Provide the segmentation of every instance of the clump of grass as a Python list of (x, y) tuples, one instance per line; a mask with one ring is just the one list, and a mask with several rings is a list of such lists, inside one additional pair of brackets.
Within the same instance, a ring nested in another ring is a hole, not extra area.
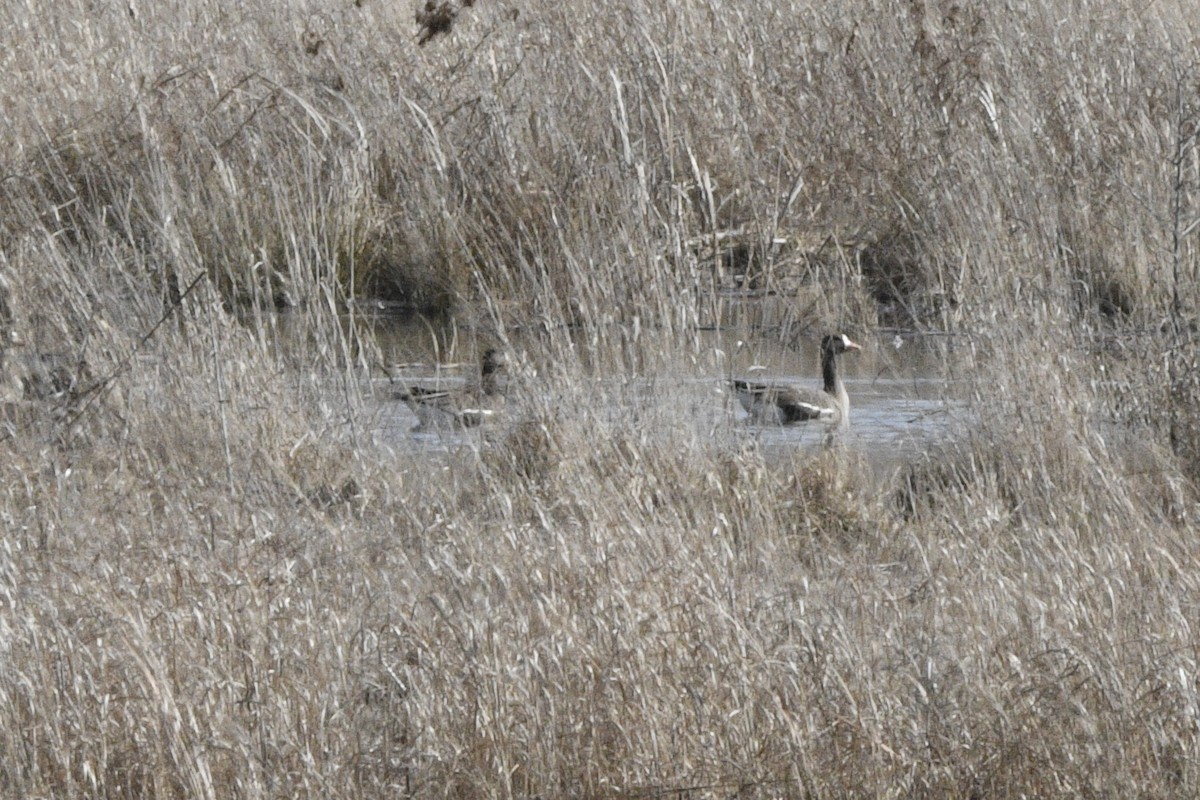
[(875, 542), (890, 525), (890, 521), (875, 514), (873, 504), (863, 496), (870, 484), (864, 476), (871, 469), (862, 457), (852, 452), (827, 449), (814, 458), (808, 453), (793, 467), (780, 493), (785, 530), (790, 529), (797, 540), (797, 545), (802, 552), (810, 549), (814, 538), (836, 546), (852, 548)]
[(1196, 379), (1197, 348), (1194, 335), (1181, 324), (1180, 332), (1158, 331), (1132, 342), (1122, 343), (1114, 354), (1102, 398), (1116, 420), (1130, 430), (1160, 444), (1177, 458), (1187, 475), (1195, 476), (1200, 465), (1200, 443), (1196, 423), (1200, 388)]
[(860, 254), (862, 277), (879, 309), (879, 323), (886, 326), (905, 328), (917, 327), (949, 319), (957, 301), (953, 294), (953, 287), (940, 285), (926, 285), (931, 277), (921, 253), (920, 243), (915, 231), (903, 226), (881, 234), (863, 247)]
[(387, 302), (393, 307), (428, 315), (444, 315), (453, 311), (461, 298), (468, 295), (469, 270), (456, 268), (451, 256), (446, 251), (430, 245), (421, 234), (382, 230), (364, 235), (356, 242), (354, 251), (338, 254), (342, 264), (338, 274), (353, 274), (357, 284), (354, 291), (356, 296)]

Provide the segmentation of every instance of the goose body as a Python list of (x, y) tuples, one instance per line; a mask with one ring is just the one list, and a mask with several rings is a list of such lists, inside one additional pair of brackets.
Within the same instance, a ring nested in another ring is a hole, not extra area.
[(450, 387), (443, 385), (412, 385), (400, 388), (393, 393), (394, 399), (403, 400), (418, 417), (418, 428), (469, 428), (481, 425), (496, 416), (503, 401), (504, 375), (508, 363), (503, 353), (493, 348), (486, 351), (482, 359), (478, 384)]
[(756, 423), (770, 425), (785, 425), (816, 421), (835, 429), (847, 427), (849, 420), (849, 397), (838, 373), (837, 358), (844, 353), (862, 350), (860, 346), (843, 334), (830, 334), (822, 338), (821, 353), (823, 387), (819, 389), (795, 386), (783, 383), (755, 382), (739, 379), (732, 380), (731, 384), (742, 406)]

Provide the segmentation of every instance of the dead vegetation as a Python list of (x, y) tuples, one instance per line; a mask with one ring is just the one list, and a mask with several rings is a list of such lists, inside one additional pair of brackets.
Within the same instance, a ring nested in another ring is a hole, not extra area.
[[(1194, 796), (1200, 788), (1197, 665), (1200, 404), (1194, 319), (1198, 288), (1194, 10), (1177, 1), (1142, 10), (1046, 0), (995, 13), (942, 2), (884, 3), (582, 4), (425, 3), (414, 6), (357, 1), (310, 12), (195, 0), (103, 5), (67, 0), (34, 14), (14, 14), (0, 87), (0, 367), (0, 795), (16, 797), (443, 797)], [(817, 324), (902, 325), (963, 333), (952, 379), (968, 415), (943, 448), (876, 479), (853, 450), (770, 458), (736, 427), (694, 413), (727, 366), (695, 333), (727, 317), (730, 298), (785, 306), (768, 335), (787, 343)], [(528, 360), (514, 423), (467, 447), (430, 450), (375, 434), (368, 376), (379, 357), (358, 319), (367, 296), (462, 318)], [(668, 382), (661, 367), (685, 363), (692, 372)]]

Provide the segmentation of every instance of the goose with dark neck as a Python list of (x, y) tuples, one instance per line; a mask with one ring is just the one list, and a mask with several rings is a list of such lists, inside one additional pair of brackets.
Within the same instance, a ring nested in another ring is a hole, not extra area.
[(821, 389), (794, 386), (789, 384), (749, 381), (735, 378), (731, 383), (743, 407), (757, 424), (794, 424), (812, 421), (818, 421), (834, 429), (841, 429), (848, 426), (850, 405), (849, 398), (838, 371), (838, 357), (847, 352), (860, 351), (861, 347), (843, 334), (830, 334), (823, 337), (821, 345), (821, 358), (823, 385)]
[(431, 385), (409, 385), (393, 392), (394, 399), (403, 400), (418, 417), (420, 428), (465, 428), (476, 427), (495, 417), (503, 400), (503, 393), (506, 387), (507, 359), (503, 351), (490, 347), (482, 356), (478, 381), (472, 384), (451, 387), (439, 384)]

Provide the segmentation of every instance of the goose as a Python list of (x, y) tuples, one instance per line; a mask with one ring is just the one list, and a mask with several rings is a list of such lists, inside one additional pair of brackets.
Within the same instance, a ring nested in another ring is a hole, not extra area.
[(821, 361), (824, 385), (822, 390), (774, 383), (758, 383), (734, 378), (731, 383), (743, 407), (756, 423), (783, 425), (818, 420), (833, 429), (844, 429), (849, 423), (849, 398), (837, 369), (837, 357), (843, 353), (862, 350), (860, 346), (843, 334), (828, 334), (823, 337), (821, 345)]
[(490, 347), (482, 356), (478, 384), (452, 387), (443, 385), (428, 386), (414, 385), (400, 388), (393, 393), (393, 399), (403, 400), (418, 417), (418, 428), (467, 428), (476, 427), (493, 418), (503, 400), (504, 378), (507, 368), (507, 359), (503, 351)]

